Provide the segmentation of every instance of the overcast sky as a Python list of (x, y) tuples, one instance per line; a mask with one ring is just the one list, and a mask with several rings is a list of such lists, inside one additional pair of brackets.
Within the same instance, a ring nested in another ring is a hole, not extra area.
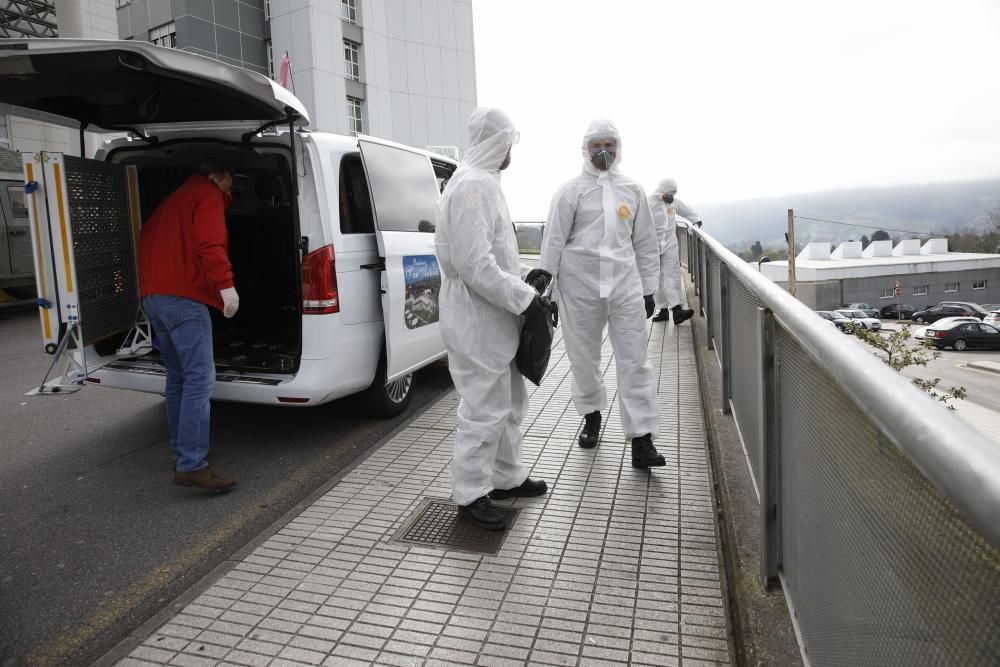
[(623, 170), (650, 191), (661, 178), (676, 177), (681, 198), (692, 204), (849, 187), (1000, 177), (1000, 0), (840, 0), (836, 2), (665, 0), (473, 0), (479, 105), (504, 108), (522, 133), (503, 183), (514, 220), (543, 220), (556, 187), (580, 172), (580, 138), (592, 118), (610, 117), (622, 132)]

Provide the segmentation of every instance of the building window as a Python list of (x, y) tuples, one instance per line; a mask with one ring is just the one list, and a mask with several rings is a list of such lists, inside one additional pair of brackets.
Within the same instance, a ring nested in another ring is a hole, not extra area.
[(947, 293), (952, 292), (958, 292), (960, 288), (960, 283), (946, 283), (943, 291)]
[(356, 0), (342, 0), (342, 19), (353, 24), (357, 24), (357, 19)]
[(350, 40), (344, 39), (345, 66), (345, 76), (349, 79), (355, 81), (360, 81), (359, 44)]
[(0, 114), (0, 146), (10, 148), (10, 131), (9, 127), (8, 116), (4, 114)]
[(895, 297), (895, 293), (894, 288), (881, 289), (880, 299), (886, 299)]
[(363, 133), (363, 119), (362, 100), (349, 96), (347, 97), (348, 111), (348, 128), (351, 135), (355, 135)]
[(915, 286), (913, 290), (913, 296), (920, 296), (928, 294), (929, 286), (927, 285), (920, 286)]
[(131, 4), (132, 0), (116, 0), (116, 9), (119, 9), (127, 6)]
[(987, 285), (987, 280), (980, 280), (978, 281), (973, 281), (972, 286), (972, 290), (981, 290), (986, 289)]
[(176, 27), (174, 21), (154, 28), (150, 29), (149, 34), (149, 41), (156, 45), (171, 48), (176, 48), (177, 43), (176, 38)]
[(275, 79), (275, 72), (272, 43), (272, 40), (268, 39), (265, 42), (267, 61), (267, 70), (269, 78), (273, 80)]

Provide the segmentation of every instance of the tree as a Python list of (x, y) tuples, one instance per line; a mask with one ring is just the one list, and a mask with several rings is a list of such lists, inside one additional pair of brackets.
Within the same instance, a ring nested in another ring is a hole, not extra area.
[[(898, 371), (910, 366), (925, 366), (932, 360), (940, 357), (940, 351), (929, 352), (926, 340), (921, 347), (913, 348), (909, 345), (910, 337), (910, 327), (906, 325), (886, 336), (865, 328), (853, 320), (845, 325), (845, 330), (863, 341), (874, 349), (874, 353), (892, 368)], [(937, 390), (940, 378), (929, 379), (913, 378), (912, 383), (933, 397), (942, 402), (951, 410), (956, 409), (947, 401), (965, 399), (967, 393), (964, 387), (951, 387), (946, 390)]]
[(750, 250), (753, 261), (757, 261), (763, 256), (764, 252), (763, 246), (759, 240), (752, 245)]
[(879, 229), (871, 235), (871, 242), (877, 241), (890, 240), (890, 234), (884, 230)]
[(862, 249), (863, 249), (867, 248), (870, 244), (871, 242), (867, 236), (868, 235), (863, 235), (860, 240), (862, 245)]

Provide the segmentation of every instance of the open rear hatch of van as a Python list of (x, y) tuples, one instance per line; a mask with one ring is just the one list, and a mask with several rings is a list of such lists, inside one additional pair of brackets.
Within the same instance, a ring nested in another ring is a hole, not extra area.
[[(285, 134), (282, 140), (258, 135), (264, 124), (292, 126), (309, 122), (300, 100), (263, 75), (225, 65), (221, 62), (144, 42), (75, 39), (0, 39), (0, 104), (11, 105), (12, 111), (29, 110), (56, 115), (70, 127), (128, 131), (143, 138), (213, 124), (242, 130), (243, 141), (155, 141), (153, 138), (109, 152), (107, 164), (56, 154), (25, 156), (26, 170), (39, 182), (32, 196), (36, 275), (44, 282), (43, 337), (50, 353), (71, 328), (76, 328), (84, 345), (96, 344), (99, 352), (111, 352), (129, 330), (108, 333), (107, 310), (117, 310), (116, 322), (133, 322), (138, 309), (134, 259), (120, 250), (128, 245), (134, 250), (139, 222), (188, 177), (205, 153), (229, 163), (236, 177), (235, 201), (227, 211), (231, 259), (241, 302), (237, 318), (215, 320), (217, 366), (220, 372), (292, 373), (297, 368), (301, 346), (301, 300), (297, 186), (292, 167), (294, 131)], [(109, 173), (113, 162), (121, 172), (118, 188), (131, 211), (132, 222), (99, 228), (109, 216), (92, 215), (90, 221), (76, 221), (67, 183), (70, 172), (82, 179), (105, 164), (108, 178), (119, 179), (119, 173)], [(88, 273), (105, 269), (110, 288), (83, 295)], [(87, 233), (118, 246), (114, 253), (88, 250)], [(155, 353), (138, 362), (119, 361), (115, 365), (156, 372)], [(50, 161), (62, 169), (50, 173)]]

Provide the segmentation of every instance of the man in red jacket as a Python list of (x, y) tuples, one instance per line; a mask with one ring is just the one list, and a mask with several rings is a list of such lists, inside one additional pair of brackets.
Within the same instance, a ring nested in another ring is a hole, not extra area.
[(230, 319), (237, 311), (239, 302), (227, 253), (228, 239), (224, 211), (231, 201), (232, 176), (226, 167), (216, 162), (200, 163), (195, 174), (162, 202), (141, 228), (139, 240), (139, 282), (143, 308), (156, 333), (156, 342), (166, 369), (166, 396), (167, 418), (175, 464), (175, 484), (219, 491), (229, 490), (237, 482), (219, 475), (208, 466), (210, 414), (210, 399), (215, 383), (212, 324), (208, 307), (214, 307)]

